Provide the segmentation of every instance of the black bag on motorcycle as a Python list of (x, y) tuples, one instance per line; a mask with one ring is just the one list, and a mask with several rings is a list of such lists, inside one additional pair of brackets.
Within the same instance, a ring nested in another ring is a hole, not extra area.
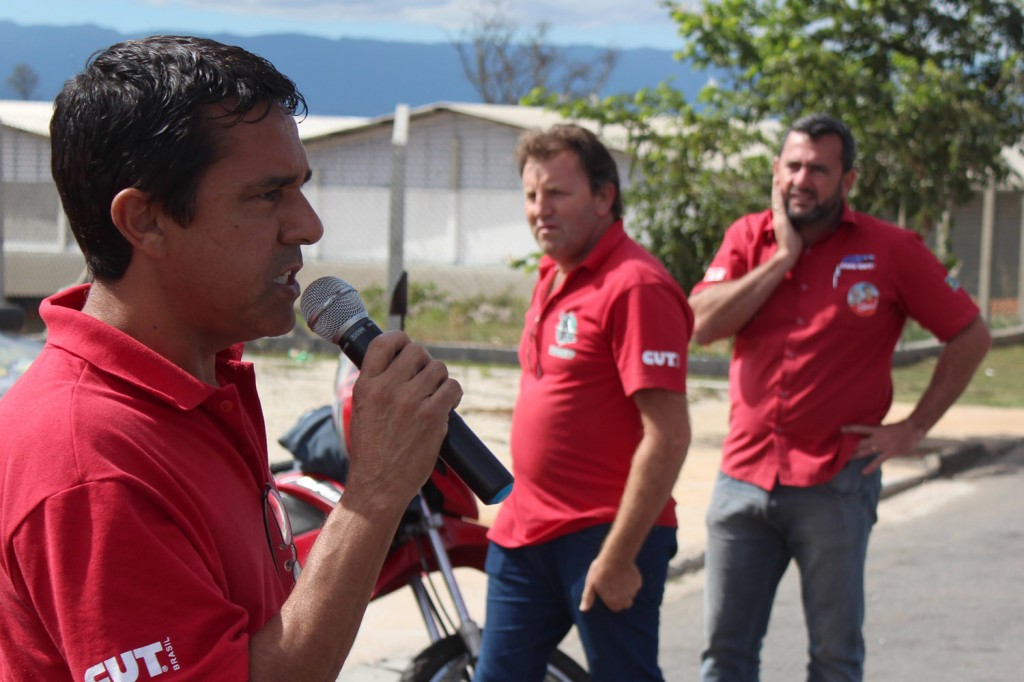
[(325, 476), (342, 483), (346, 482), (348, 467), (348, 457), (341, 445), (333, 422), (331, 405), (327, 405), (311, 409), (302, 414), (294, 425), (278, 439), (278, 443), (291, 452), (303, 473)]

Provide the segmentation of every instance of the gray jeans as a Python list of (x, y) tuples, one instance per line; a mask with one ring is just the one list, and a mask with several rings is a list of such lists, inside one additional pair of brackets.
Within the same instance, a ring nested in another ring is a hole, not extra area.
[(864, 571), (869, 534), (875, 521), (881, 486), (880, 470), (864, 477), (861, 471), (869, 460), (854, 460), (826, 484), (804, 488), (778, 486), (770, 492), (719, 473), (707, 516), (708, 530), (705, 599), (705, 648), (702, 655), (701, 682), (756, 682), (759, 678), (759, 655), (778, 584), (792, 558), (800, 570), (803, 605), (810, 643), (809, 682), (862, 680), (865, 651), (862, 629), (864, 618)]

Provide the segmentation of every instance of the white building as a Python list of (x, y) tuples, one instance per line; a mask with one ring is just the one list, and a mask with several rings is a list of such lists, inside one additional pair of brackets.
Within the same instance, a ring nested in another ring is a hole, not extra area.
[[(560, 121), (559, 115), (541, 108), (500, 105), (440, 103), (411, 110), (404, 159), (404, 258), (412, 282), (430, 282), (458, 296), (513, 290), (527, 294), (534, 276), (509, 268), (509, 260), (527, 257), (536, 247), (524, 222), (520, 182), (512, 151), (523, 130)], [(361, 288), (370, 284), (386, 285), (389, 225), (391, 221), (394, 115), (375, 118), (308, 117), (299, 123), (299, 133), (307, 149), (314, 175), (306, 193), (325, 224), (325, 238), (307, 250), (304, 283), (322, 274), (338, 274)], [(0, 219), (5, 251), (4, 292), (8, 298), (38, 299), (82, 277), (83, 261), (64, 218), (50, 174), (48, 127), (52, 104), (48, 102), (0, 101)], [(984, 192), (954, 212), (953, 248), (963, 263), (959, 279), (970, 293), (994, 299), (1019, 299), (1024, 221), (1024, 159), (1018, 150), (1007, 150), (1003, 156), (1015, 172), (1010, 183), (988, 191), (988, 211)], [(624, 185), (629, 167), (621, 130), (598, 130), (618, 161)], [(993, 229), (984, 237), (986, 220)]]
[[(412, 281), (426, 279), (459, 295), (507, 289), (528, 292), (532, 276), (509, 267), (510, 260), (524, 258), (537, 248), (524, 221), (520, 181), (512, 151), (520, 134), (530, 127), (550, 125), (562, 119), (558, 115), (540, 108), (442, 103), (411, 110), (405, 152), (404, 255)], [(376, 118), (308, 117), (299, 122), (300, 137), (307, 148), (314, 175), (306, 193), (326, 226), (323, 240), (306, 251), (305, 282), (321, 274), (340, 274), (358, 286), (384, 282), (392, 204), (393, 115)], [(84, 262), (69, 230), (50, 176), (48, 127), (52, 103), (2, 101), (0, 107), (3, 194), (0, 202), (6, 258), (5, 291), (8, 298), (39, 298), (80, 278)], [(625, 183), (629, 158), (608, 138)]]

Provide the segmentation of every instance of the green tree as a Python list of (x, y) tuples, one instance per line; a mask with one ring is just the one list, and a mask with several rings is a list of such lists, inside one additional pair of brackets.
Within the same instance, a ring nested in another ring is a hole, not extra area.
[(999, 156), (1005, 146), (1019, 143), (1024, 135), (1024, 7), (1019, 0), (865, 0), (774, 1), (728, 0), (724, 2), (703, 2), (696, 11), (679, 4), (670, 5), (685, 45), (680, 55), (701, 67), (714, 67), (734, 75), (729, 88), (710, 89), (705, 95), (714, 106), (741, 114), (748, 121), (777, 115), (787, 122), (809, 111), (832, 111), (853, 128), (861, 151), (858, 205), (866, 210), (890, 214), (899, 206), (923, 233), (929, 231), (949, 198), (962, 203), (990, 172), (1000, 179), (1007, 172)]
[[(627, 199), (641, 222), (634, 226), (686, 287), (700, 275), (725, 227), (744, 212), (768, 206), (770, 163), (786, 124), (810, 112), (828, 112), (847, 122), (857, 138), (859, 176), (852, 201), (858, 209), (895, 219), (900, 214), (916, 229), (927, 233), (952, 204), (965, 202), (988, 178), (1002, 179), (1007, 171), (1000, 155), (1004, 147), (1019, 144), (1024, 136), (1024, 13), (1021, 0), (768, 0), (704, 1), (700, 3), (665, 2), (683, 41), (678, 56), (718, 76), (702, 90), (697, 102), (689, 102), (669, 85), (596, 103), (576, 102), (561, 108), (573, 116), (626, 125), (635, 162), (635, 183)], [(535, 94), (532, 101), (556, 105), (556, 99)]]
[(699, 111), (667, 82), (655, 88), (642, 89), (633, 95), (609, 97), (601, 101), (581, 100), (560, 103), (559, 98), (537, 90), (525, 101), (555, 108), (569, 119), (594, 121), (602, 131), (616, 136), (625, 133), (625, 147), (631, 151), (632, 166), (624, 199), (629, 215), (628, 227), (666, 266), (687, 290), (702, 277), (705, 268), (716, 250), (724, 228), (743, 213), (764, 208), (766, 196), (762, 190), (771, 174), (770, 155), (766, 156), (766, 136), (760, 127), (740, 125), (726, 118)]

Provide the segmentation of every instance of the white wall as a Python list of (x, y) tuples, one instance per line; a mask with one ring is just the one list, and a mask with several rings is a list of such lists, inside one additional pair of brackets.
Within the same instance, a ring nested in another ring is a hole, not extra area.
[[(406, 192), (405, 219), (405, 258), (408, 263), (455, 265), (503, 265), (513, 258), (522, 258), (537, 249), (522, 214), (521, 193), (517, 191), (475, 190), (455, 191), (411, 189)], [(325, 233), (315, 252), (315, 258), (325, 260), (384, 261), (387, 257), (390, 190), (378, 188), (351, 188), (318, 186), (309, 197), (324, 224)]]

